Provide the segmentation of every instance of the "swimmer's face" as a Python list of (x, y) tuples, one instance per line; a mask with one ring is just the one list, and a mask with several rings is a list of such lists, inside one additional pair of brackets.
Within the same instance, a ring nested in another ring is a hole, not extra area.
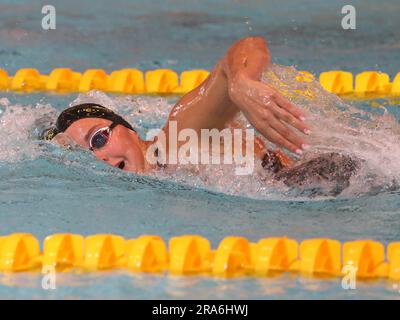
[[(99, 149), (94, 148), (93, 151), (94, 155), (99, 159), (115, 167), (120, 168), (123, 170), (134, 172), (142, 172), (145, 170), (144, 147), (144, 143), (135, 132), (122, 125), (118, 125), (112, 129), (112, 131), (105, 145)], [(96, 131), (102, 128), (109, 126), (112, 122), (109, 120), (98, 118), (87, 118), (78, 120), (71, 124), (65, 132), (75, 143), (86, 149), (90, 149), (90, 142), (91, 138)]]

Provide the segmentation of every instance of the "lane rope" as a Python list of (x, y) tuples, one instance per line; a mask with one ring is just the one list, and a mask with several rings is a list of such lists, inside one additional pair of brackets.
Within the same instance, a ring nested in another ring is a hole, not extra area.
[(254, 244), (244, 237), (231, 236), (225, 237), (214, 250), (211, 246), (209, 240), (199, 235), (186, 235), (170, 238), (167, 245), (163, 239), (156, 235), (143, 235), (133, 239), (126, 239), (120, 236), (111, 234), (102, 234), (86, 236), (66, 233), (49, 235), (45, 238), (41, 251), (39, 241), (30, 233), (14, 233), (0, 238), (0, 272), (40, 271), (44, 267), (52, 266), (56, 272), (92, 271), (116, 269), (126, 269), (136, 272), (156, 273), (165, 272), (177, 275), (206, 275), (227, 278), (238, 276), (256, 276), (263, 277), (278, 273), (288, 272), (302, 275), (340, 277), (352, 271), (359, 279), (382, 278), (400, 281), (400, 242), (392, 242), (385, 247), (382, 243), (372, 240), (359, 240), (342, 243), (336, 240), (325, 238), (306, 239), (299, 243), (293, 239), (282, 237), (263, 238)]
[[(6, 91), (29, 92), (39, 91), (58, 92), (85, 92), (95, 89), (110, 93), (129, 94), (185, 94), (198, 86), (210, 75), (208, 70), (191, 70), (185, 71), (180, 74), (170, 69), (157, 69), (144, 72), (137, 69), (123, 69), (114, 71), (108, 74), (102, 69), (89, 69), (81, 73), (68, 68), (55, 68), (47, 75), (42, 74), (35, 68), (24, 68), (18, 70), (12, 77), (4, 70), (0, 68), (0, 90)], [(335, 94), (361, 98), (382, 97), (400, 97), (400, 72), (391, 80), (388, 74), (375, 71), (365, 71), (355, 75), (345, 71), (335, 70), (321, 73), (318, 78), (319, 82), (324, 89)], [(306, 71), (300, 71), (296, 81), (310, 81), (317, 77)]]

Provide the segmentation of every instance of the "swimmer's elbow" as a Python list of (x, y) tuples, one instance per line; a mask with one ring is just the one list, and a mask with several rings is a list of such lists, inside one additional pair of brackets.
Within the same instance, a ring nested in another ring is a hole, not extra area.
[(227, 59), (238, 63), (242, 63), (248, 59), (257, 60), (261, 59), (270, 62), (270, 55), (266, 40), (260, 36), (253, 36), (251, 37), (246, 37), (239, 40), (232, 45), (228, 50), (226, 55)]
[(263, 69), (270, 64), (271, 60), (269, 51), (264, 38), (257, 36), (252, 37), (247, 37), (239, 40), (229, 48), (223, 60), (223, 69), (224, 73), (228, 78), (232, 79), (239, 73), (245, 72), (250, 78), (259, 79)]
[(252, 48), (254, 49), (254, 47), (263, 48), (267, 48), (267, 42), (265, 38), (261, 36), (248, 36), (250, 37), (245, 37), (240, 39), (234, 43), (233, 47), (236, 46)]
[(256, 44), (262, 45), (266, 45), (267, 43), (265, 38), (261, 36), (249, 36), (251, 37), (247, 37), (243, 38), (244, 40), (255, 43)]

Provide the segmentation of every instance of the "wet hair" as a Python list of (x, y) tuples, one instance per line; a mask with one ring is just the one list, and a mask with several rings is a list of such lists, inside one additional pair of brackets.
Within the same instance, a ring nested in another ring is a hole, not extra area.
[(279, 171), (275, 176), (276, 179), (282, 181), (289, 187), (301, 190), (301, 194), (305, 194), (309, 196), (327, 195), (332, 196), (337, 196), (346, 188), (350, 185), (350, 179), (360, 168), (363, 161), (357, 158), (335, 152), (328, 153), (319, 155), (299, 165)]
[(85, 103), (70, 107), (61, 112), (61, 113), (58, 117), (54, 126), (46, 129), (41, 133), (41, 138), (45, 140), (51, 140), (58, 134), (65, 131), (71, 124), (78, 120), (88, 118), (97, 118), (106, 119), (112, 121), (113, 123), (120, 124), (131, 130), (136, 132), (136, 130), (125, 120), (122, 117), (111, 110), (101, 105), (93, 103)]

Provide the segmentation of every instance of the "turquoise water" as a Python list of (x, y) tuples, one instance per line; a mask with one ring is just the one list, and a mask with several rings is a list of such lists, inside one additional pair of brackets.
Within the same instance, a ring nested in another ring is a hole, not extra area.
[[(228, 185), (211, 181), (207, 184), (195, 177), (145, 177), (122, 172), (94, 160), (90, 152), (70, 152), (39, 141), (35, 138), (36, 123), (46, 115), (52, 117), (74, 100), (96, 99), (111, 105), (137, 125), (143, 134), (148, 128), (160, 126), (176, 97), (133, 97), (107, 96), (97, 92), (79, 96), (75, 94), (65, 96), (40, 94), (23, 95), (3, 92), (0, 96), (1, 123), (0, 128), (0, 234), (4, 235), (12, 232), (30, 232), (41, 240), (47, 235), (58, 232), (71, 232), (86, 235), (98, 233), (114, 233), (130, 238), (145, 234), (159, 234), (165, 239), (182, 234), (199, 234), (208, 238), (215, 248), (223, 237), (230, 235), (244, 236), (253, 241), (269, 236), (287, 236), (299, 240), (315, 237), (329, 237), (343, 241), (366, 238), (378, 240), (385, 244), (400, 239), (399, 192), (397, 188), (362, 189), (355, 182), (353, 192), (340, 197), (311, 199), (289, 196), (280, 190), (259, 190), (255, 180), (235, 182), (229, 175), (221, 177), (231, 181)], [(144, 70), (165, 67), (180, 71), (191, 68), (210, 68), (232, 42), (242, 36), (260, 34), (269, 39), (274, 62), (314, 72), (330, 69), (343, 69), (355, 72), (369, 69), (382, 70), (393, 76), (400, 70), (399, 53), (399, 38), (398, 1), (356, 1), (358, 23), (356, 32), (344, 31), (340, 28), (340, 9), (344, 1), (319, 2), (315, 1), (199, 1), (188, 4), (181, 1), (152, 1), (150, 5), (133, 1), (114, 1), (111, 8), (108, 1), (52, 1), (57, 10), (57, 30), (44, 32), (40, 27), (42, 2), (4, 1), (0, 2), (0, 67), (11, 73), (22, 67), (34, 67), (45, 73), (56, 67), (65, 66), (81, 71), (87, 68), (100, 67), (108, 71), (124, 67), (136, 67)], [(220, 280), (196, 277), (185, 278), (136, 274), (120, 271), (82, 275), (58, 275), (57, 290), (45, 291), (40, 287), (41, 275), (25, 274), (0, 275), (0, 298), (254, 298), (258, 299), (289, 298), (383, 298), (397, 299), (400, 295), (393, 283), (382, 280), (367, 283), (359, 282), (357, 290), (346, 291), (341, 288), (340, 279), (325, 281), (284, 275), (277, 278)], [(387, 176), (400, 177), (400, 170), (394, 161), (387, 163), (378, 157)], [(400, 119), (396, 101), (380, 101), (396, 119)], [(394, 160), (400, 157), (400, 150), (394, 142), (388, 147)], [(352, 104), (368, 112), (376, 112), (367, 101)], [(388, 128), (388, 142), (396, 141), (397, 125)], [(138, 115), (138, 109), (154, 110), (150, 116)], [(382, 137), (377, 134), (376, 145), (383, 146)]]

